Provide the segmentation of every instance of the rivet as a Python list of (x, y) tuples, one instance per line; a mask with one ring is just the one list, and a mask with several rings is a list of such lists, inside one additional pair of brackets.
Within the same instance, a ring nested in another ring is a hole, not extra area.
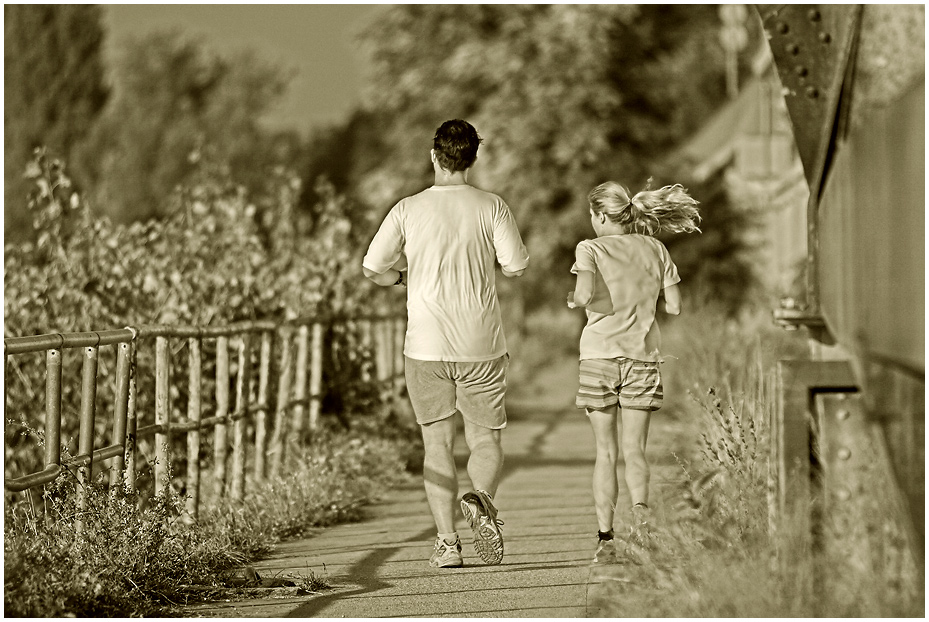
[(815, 9), (813, 9), (808, 12), (808, 16), (811, 21), (816, 22), (820, 20), (821, 16), (820, 12)]
[(789, 32), (789, 25), (785, 22), (778, 22), (776, 26), (777, 30), (780, 34), (785, 34)]
[(800, 65), (795, 68), (795, 72), (797, 76), (802, 77), (804, 77), (808, 75), (808, 69), (804, 66)]
[(799, 46), (796, 44), (792, 44), (785, 45), (785, 49), (789, 54), (796, 55), (799, 53)]
[(843, 447), (838, 450), (838, 457), (842, 460), (848, 460), (851, 456), (851, 451), (847, 448)]
[(827, 44), (831, 42), (832, 38), (830, 34), (826, 32), (821, 32), (818, 37), (821, 42)]
[(840, 410), (836, 413), (836, 417), (840, 420), (844, 420), (843, 421), (848, 419), (851, 413), (847, 410)]
[(806, 94), (809, 98), (814, 99), (818, 98), (819, 94), (819, 92), (817, 88), (811, 86), (806, 89)]
[(840, 488), (837, 492), (837, 496), (841, 501), (845, 501), (850, 500), (851, 494), (848, 490), (844, 488)]

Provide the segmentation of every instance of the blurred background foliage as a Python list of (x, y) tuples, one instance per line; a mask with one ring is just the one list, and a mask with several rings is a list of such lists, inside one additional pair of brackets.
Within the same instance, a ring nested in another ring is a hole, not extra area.
[[(532, 256), (532, 266), (523, 279), (499, 284), (518, 333), (532, 311), (560, 307), (570, 287), (574, 248), (589, 232), (586, 196), (592, 186), (611, 178), (639, 190), (651, 176), (656, 184), (682, 182), (701, 203), (704, 234), (666, 238), (690, 297), (711, 299), (735, 314), (752, 296), (751, 212), (730, 204), (719, 178), (695, 185), (668, 166), (669, 153), (726, 101), (725, 72), (716, 5), (383, 5), (358, 36), (367, 67), (361, 104), (342, 123), (319, 128), (305, 138), (295, 131), (270, 130), (263, 120), (288, 86), (289, 73), (248, 50), (222, 56), (200, 40), (171, 31), (125, 41), (110, 67), (100, 52), (106, 34), (100, 8), (92, 5), (5, 5), (5, 159), (4, 334), (8, 336), (101, 329), (144, 324), (222, 324), (245, 319), (282, 319), (315, 314), (352, 314), (402, 309), (402, 297), (360, 279), (360, 260), (380, 219), (398, 199), (433, 183), (429, 155), (434, 129), (449, 118), (467, 118), (485, 139), (470, 181), (503, 197), (513, 209)], [(11, 370), (7, 393), (11, 412), (32, 412), (30, 380), (42, 375), (41, 361)], [(363, 357), (344, 369), (345, 395), (371, 394), (355, 385)], [(77, 395), (65, 396), (66, 419), (77, 413)]]
[(88, 135), (109, 99), (109, 89), (105, 83), (102, 47), (105, 34), (101, 21), (101, 8), (91, 5), (4, 5), (4, 204), (6, 241), (29, 230), (31, 223), (25, 204), (32, 184), (23, 174), (36, 146), (49, 145), (60, 158), (69, 159)]
[[(657, 184), (683, 182), (702, 203), (705, 235), (665, 239), (679, 263), (685, 285), (737, 307), (750, 289), (751, 251), (743, 242), (749, 215), (728, 204), (717, 180), (702, 187), (675, 176), (665, 163), (669, 152), (726, 102), (725, 71), (716, 5), (384, 5), (358, 36), (367, 71), (361, 105), (342, 123), (318, 129), (305, 138), (294, 131), (270, 131), (261, 121), (287, 88), (288, 72), (248, 50), (223, 56), (180, 32), (163, 32), (124, 42), (111, 67), (104, 66), (100, 49), (105, 36), (100, 8), (90, 5), (7, 5), (5, 9), (6, 242), (36, 238), (26, 200), (31, 182), (22, 175), (35, 147), (46, 146), (50, 157), (63, 160), (92, 213), (119, 223), (170, 220), (179, 186), (195, 184), (200, 173), (190, 154), (207, 152), (258, 210), (258, 227), (268, 237), (275, 212), (292, 210), (308, 218), (311, 231), (327, 198), (338, 197), (363, 242), (396, 199), (431, 184), (430, 146), (433, 130), (445, 119), (460, 117), (472, 122), (485, 139), (471, 181), (502, 196), (514, 209), (533, 259), (533, 269), (515, 286), (527, 309), (561, 303), (576, 242), (591, 235), (585, 215), (587, 191), (604, 180), (615, 179), (637, 190), (652, 176)], [(302, 189), (293, 205), (283, 205), (269, 181), (283, 168), (300, 179)]]

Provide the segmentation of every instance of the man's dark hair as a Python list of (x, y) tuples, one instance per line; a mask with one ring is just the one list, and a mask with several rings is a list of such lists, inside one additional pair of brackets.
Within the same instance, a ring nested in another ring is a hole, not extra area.
[(468, 169), (476, 160), (478, 148), (482, 141), (475, 128), (467, 122), (459, 119), (445, 121), (436, 131), (434, 139), (434, 148), (437, 160), (440, 166), (452, 173)]

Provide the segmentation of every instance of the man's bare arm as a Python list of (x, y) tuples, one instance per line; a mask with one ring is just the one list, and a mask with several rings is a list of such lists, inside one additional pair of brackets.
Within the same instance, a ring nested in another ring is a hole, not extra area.
[(364, 276), (366, 277), (376, 284), (382, 286), (392, 286), (396, 284), (402, 272), (393, 268), (390, 268), (383, 273), (377, 273), (365, 267), (363, 267)]

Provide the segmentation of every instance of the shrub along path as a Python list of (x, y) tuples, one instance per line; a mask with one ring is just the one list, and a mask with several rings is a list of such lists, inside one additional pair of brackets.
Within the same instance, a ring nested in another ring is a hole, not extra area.
[[(581, 617), (599, 615), (603, 597), (622, 600), (622, 567), (598, 568), (589, 565), (597, 539), (591, 485), (594, 451), (592, 434), (583, 413), (573, 407), (574, 361), (538, 375), (535, 385), (514, 389), (508, 401), (509, 424), (503, 435), (506, 460), (504, 475), (496, 498), (500, 518), (504, 520), (505, 555), (501, 565), (487, 567), (474, 552), (470, 530), (459, 514), (457, 527), (463, 543), (464, 568), (435, 570), (427, 565), (436, 533), (420, 482), (390, 492), (370, 508), (364, 521), (324, 529), (309, 538), (280, 544), (271, 556), (254, 566), (263, 577), (315, 573), (327, 579), (333, 589), (304, 596), (216, 602), (188, 607), (185, 615), (217, 617)], [(654, 420), (649, 445), (653, 499), (666, 497), (662, 490), (679, 485), (683, 475), (671, 452), (681, 452), (682, 435), (675, 432), (674, 422), (660, 411)], [(466, 491), (465, 441), (460, 434), (457, 448), (461, 491)]]

